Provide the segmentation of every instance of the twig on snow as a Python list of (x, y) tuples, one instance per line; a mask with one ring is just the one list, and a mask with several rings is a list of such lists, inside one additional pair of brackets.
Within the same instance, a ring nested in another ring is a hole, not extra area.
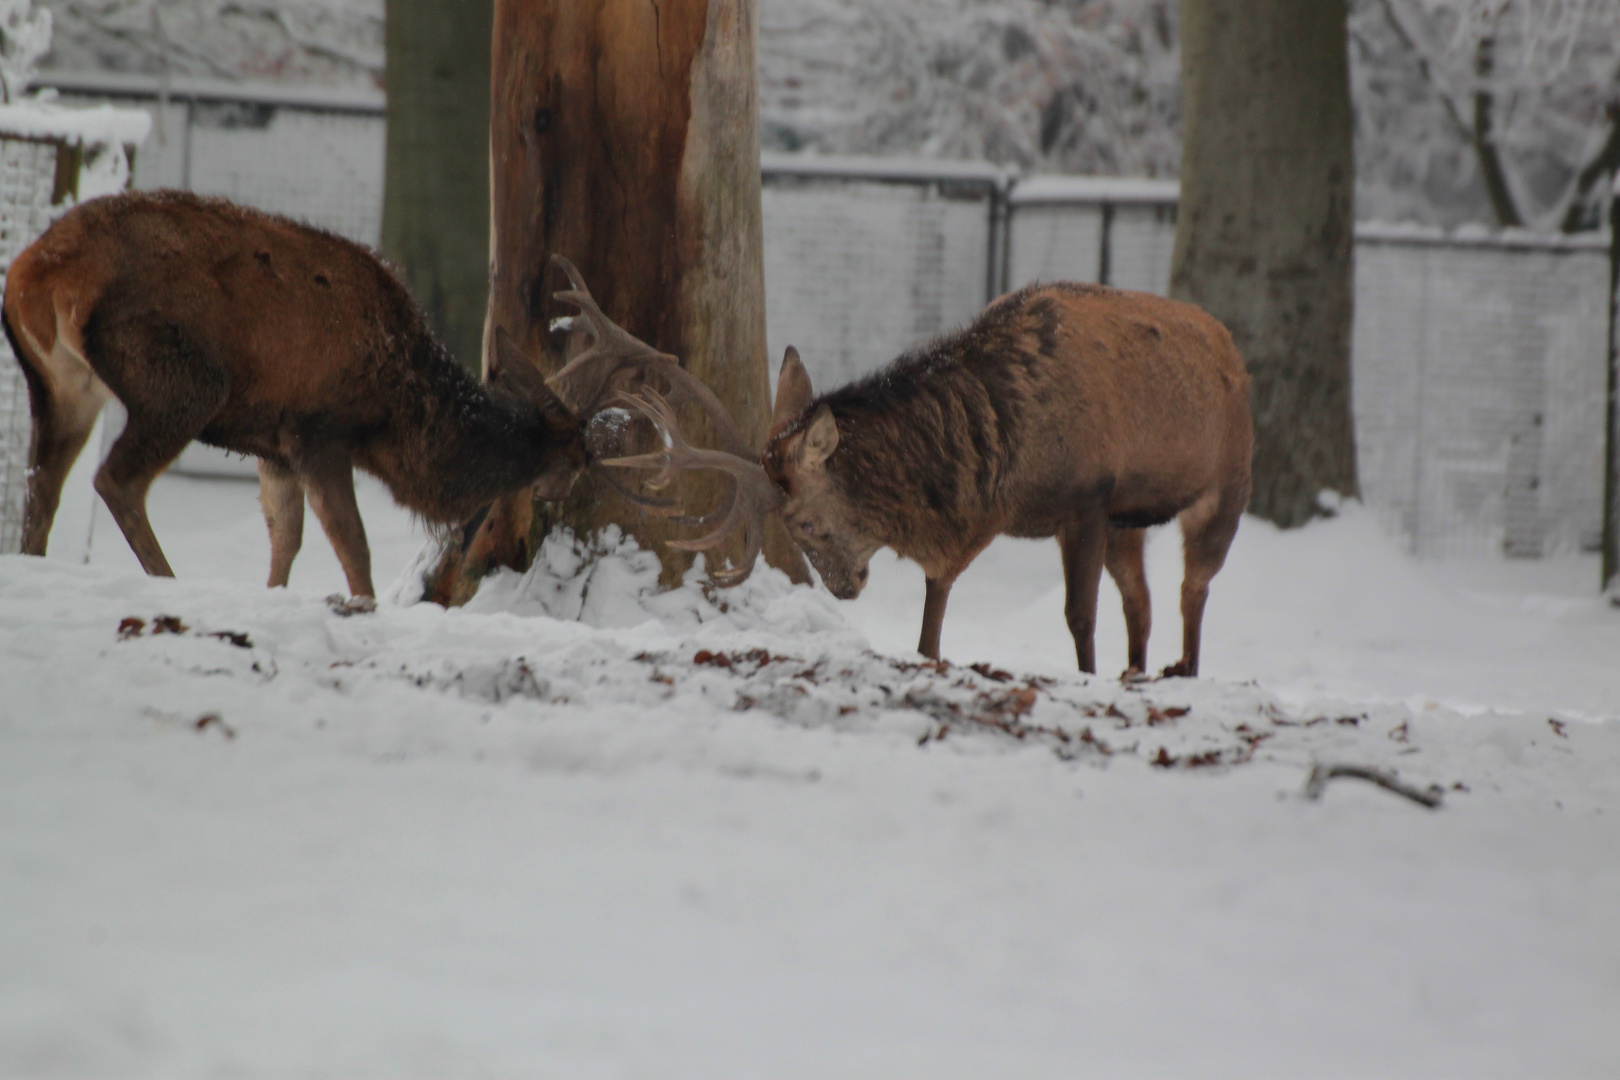
[(1443, 789), (1438, 785), (1431, 785), (1426, 789), (1421, 789), (1401, 781), (1391, 772), (1360, 765), (1333, 765), (1315, 764), (1312, 768), (1305, 785), (1303, 793), (1306, 799), (1314, 801), (1319, 800), (1328, 782), (1336, 778), (1345, 777), (1365, 780), (1431, 809), (1438, 808), (1442, 803)]

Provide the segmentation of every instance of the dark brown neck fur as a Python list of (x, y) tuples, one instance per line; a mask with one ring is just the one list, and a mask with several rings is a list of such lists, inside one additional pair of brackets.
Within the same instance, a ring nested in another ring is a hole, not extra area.
[[(949, 544), (1000, 519), (1005, 479), (1017, 470), (1022, 443), (1030, 366), (1040, 361), (1020, 344), (1029, 329), (1017, 316), (1024, 291), (1003, 299), (968, 327), (925, 343), (874, 374), (820, 396), (803, 414), (801, 425), (825, 402), (838, 422), (839, 445), (827, 462), (829, 473), (877, 536), (901, 554), (926, 564), (942, 538)], [(1053, 326), (1042, 338), (1055, 332), (1056, 310), (1049, 313)]]

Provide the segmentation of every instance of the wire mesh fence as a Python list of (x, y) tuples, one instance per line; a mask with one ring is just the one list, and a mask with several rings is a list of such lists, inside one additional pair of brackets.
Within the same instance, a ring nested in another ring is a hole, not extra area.
[[(1607, 240), (1453, 233), (1364, 225), (1357, 230), (1356, 315), (1352, 363), (1359, 462), (1364, 500), (1412, 551), (1424, 557), (1493, 554), (1536, 556), (1596, 548), (1602, 536), (1607, 362), (1612, 284)], [(766, 155), (762, 161), (768, 337), (772, 357), (797, 345), (818, 387), (829, 387), (874, 369), (922, 340), (968, 321), (989, 298), (1031, 280), (1081, 280), (1162, 293), (1168, 290), (1176, 211), (1175, 182), (1078, 178), (1013, 179), (994, 167), (975, 164)], [(177, 81), (164, 98), (152, 84), (99, 77), (58, 81), (65, 96), (147, 106), (160, 122), (134, 164), (137, 187), (182, 186), (294, 216), (373, 245), (380, 225), (385, 127), (382, 95), (334, 95)], [(20, 400), (0, 374), (0, 416)], [(214, 470), (221, 462), (192, 452), (181, 464)], [(250, 462), (226, 467), (251, 475)]]

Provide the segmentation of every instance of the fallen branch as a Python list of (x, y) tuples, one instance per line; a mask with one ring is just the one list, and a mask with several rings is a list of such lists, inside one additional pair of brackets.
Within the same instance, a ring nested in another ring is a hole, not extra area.
[(1362, 779), (1413, 801), (1427, 808), (1434, 809), (1441, 805), (1444, 790), (1438, 785), (1431, 785), (1426, 789), (1420, 789), (1400, 781), (1393, 773), (1365, 766), (1351, 765), (1330, 765), (1316, 764), (1312, 768), (1305, 785), (1303, 794), (1307, 800), (1318, 801), (1328, 782), (1339, 777)]

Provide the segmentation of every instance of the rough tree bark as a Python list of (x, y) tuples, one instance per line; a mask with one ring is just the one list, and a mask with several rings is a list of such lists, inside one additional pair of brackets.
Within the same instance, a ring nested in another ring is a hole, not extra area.
[(1172, 268), (1172, 296), (1198, 304), (1227, 325), (1250, 368), (1256, 433), (1252, 511), (1287, 528), (1319, 514), (1318, 493), (1325, 489), (1351, 496), (1358, 491), (1349, 368), (1352, 306), (1353, 162), (1345, 0), (1181, 0), (1184, 147), (1178, 226)]
[[(554, 251), (575, 262), (606, 315), (654, 347), (673, 355), (714, 390), (746, 438), (762, 445), (770, 410), (765, 325), (756, 56), (757, 10), (753, 0), (496, 0), (492, 73), (492, 258), (489, 336), (502, 329), (549, 375), (561, 366), (568, 335), (549, 331), (551, 320), (576, 311), (552, 298), (567, 282), (547, 264)], [(563, 504), (536, 503), (523, 493), (497, 504), (475, 533), (463, 537), (428, 580), (427, 596), (450, 604), (470, 596), (479, 578), (496, 566), (526, 567), (547, 532), (565, 526), (584, 536), (615, 523), (661, 554), (664, 585), (677, 583), (691, 558), (659, 542), (691, 532), (642, 515), (589, 473)], [(775, 520), (765, 547), (766, 561), (805, 581), (805, 564)], [(679, 487), (682, 501), (713, 502), (728, 480), (687, 476)], [(682, 418), (697, 439), (708, 439), (707, 426), (696, 415)]]
[(431, 326), (461, 363), (479, 369), (488, 291), (489, 184), (489, 67), (493, 0), (388, 0), (385, 33), (387, 64), (387, 150), (381, 245), (384, 255), (401, 267), (412, 293), (427, 312)]

